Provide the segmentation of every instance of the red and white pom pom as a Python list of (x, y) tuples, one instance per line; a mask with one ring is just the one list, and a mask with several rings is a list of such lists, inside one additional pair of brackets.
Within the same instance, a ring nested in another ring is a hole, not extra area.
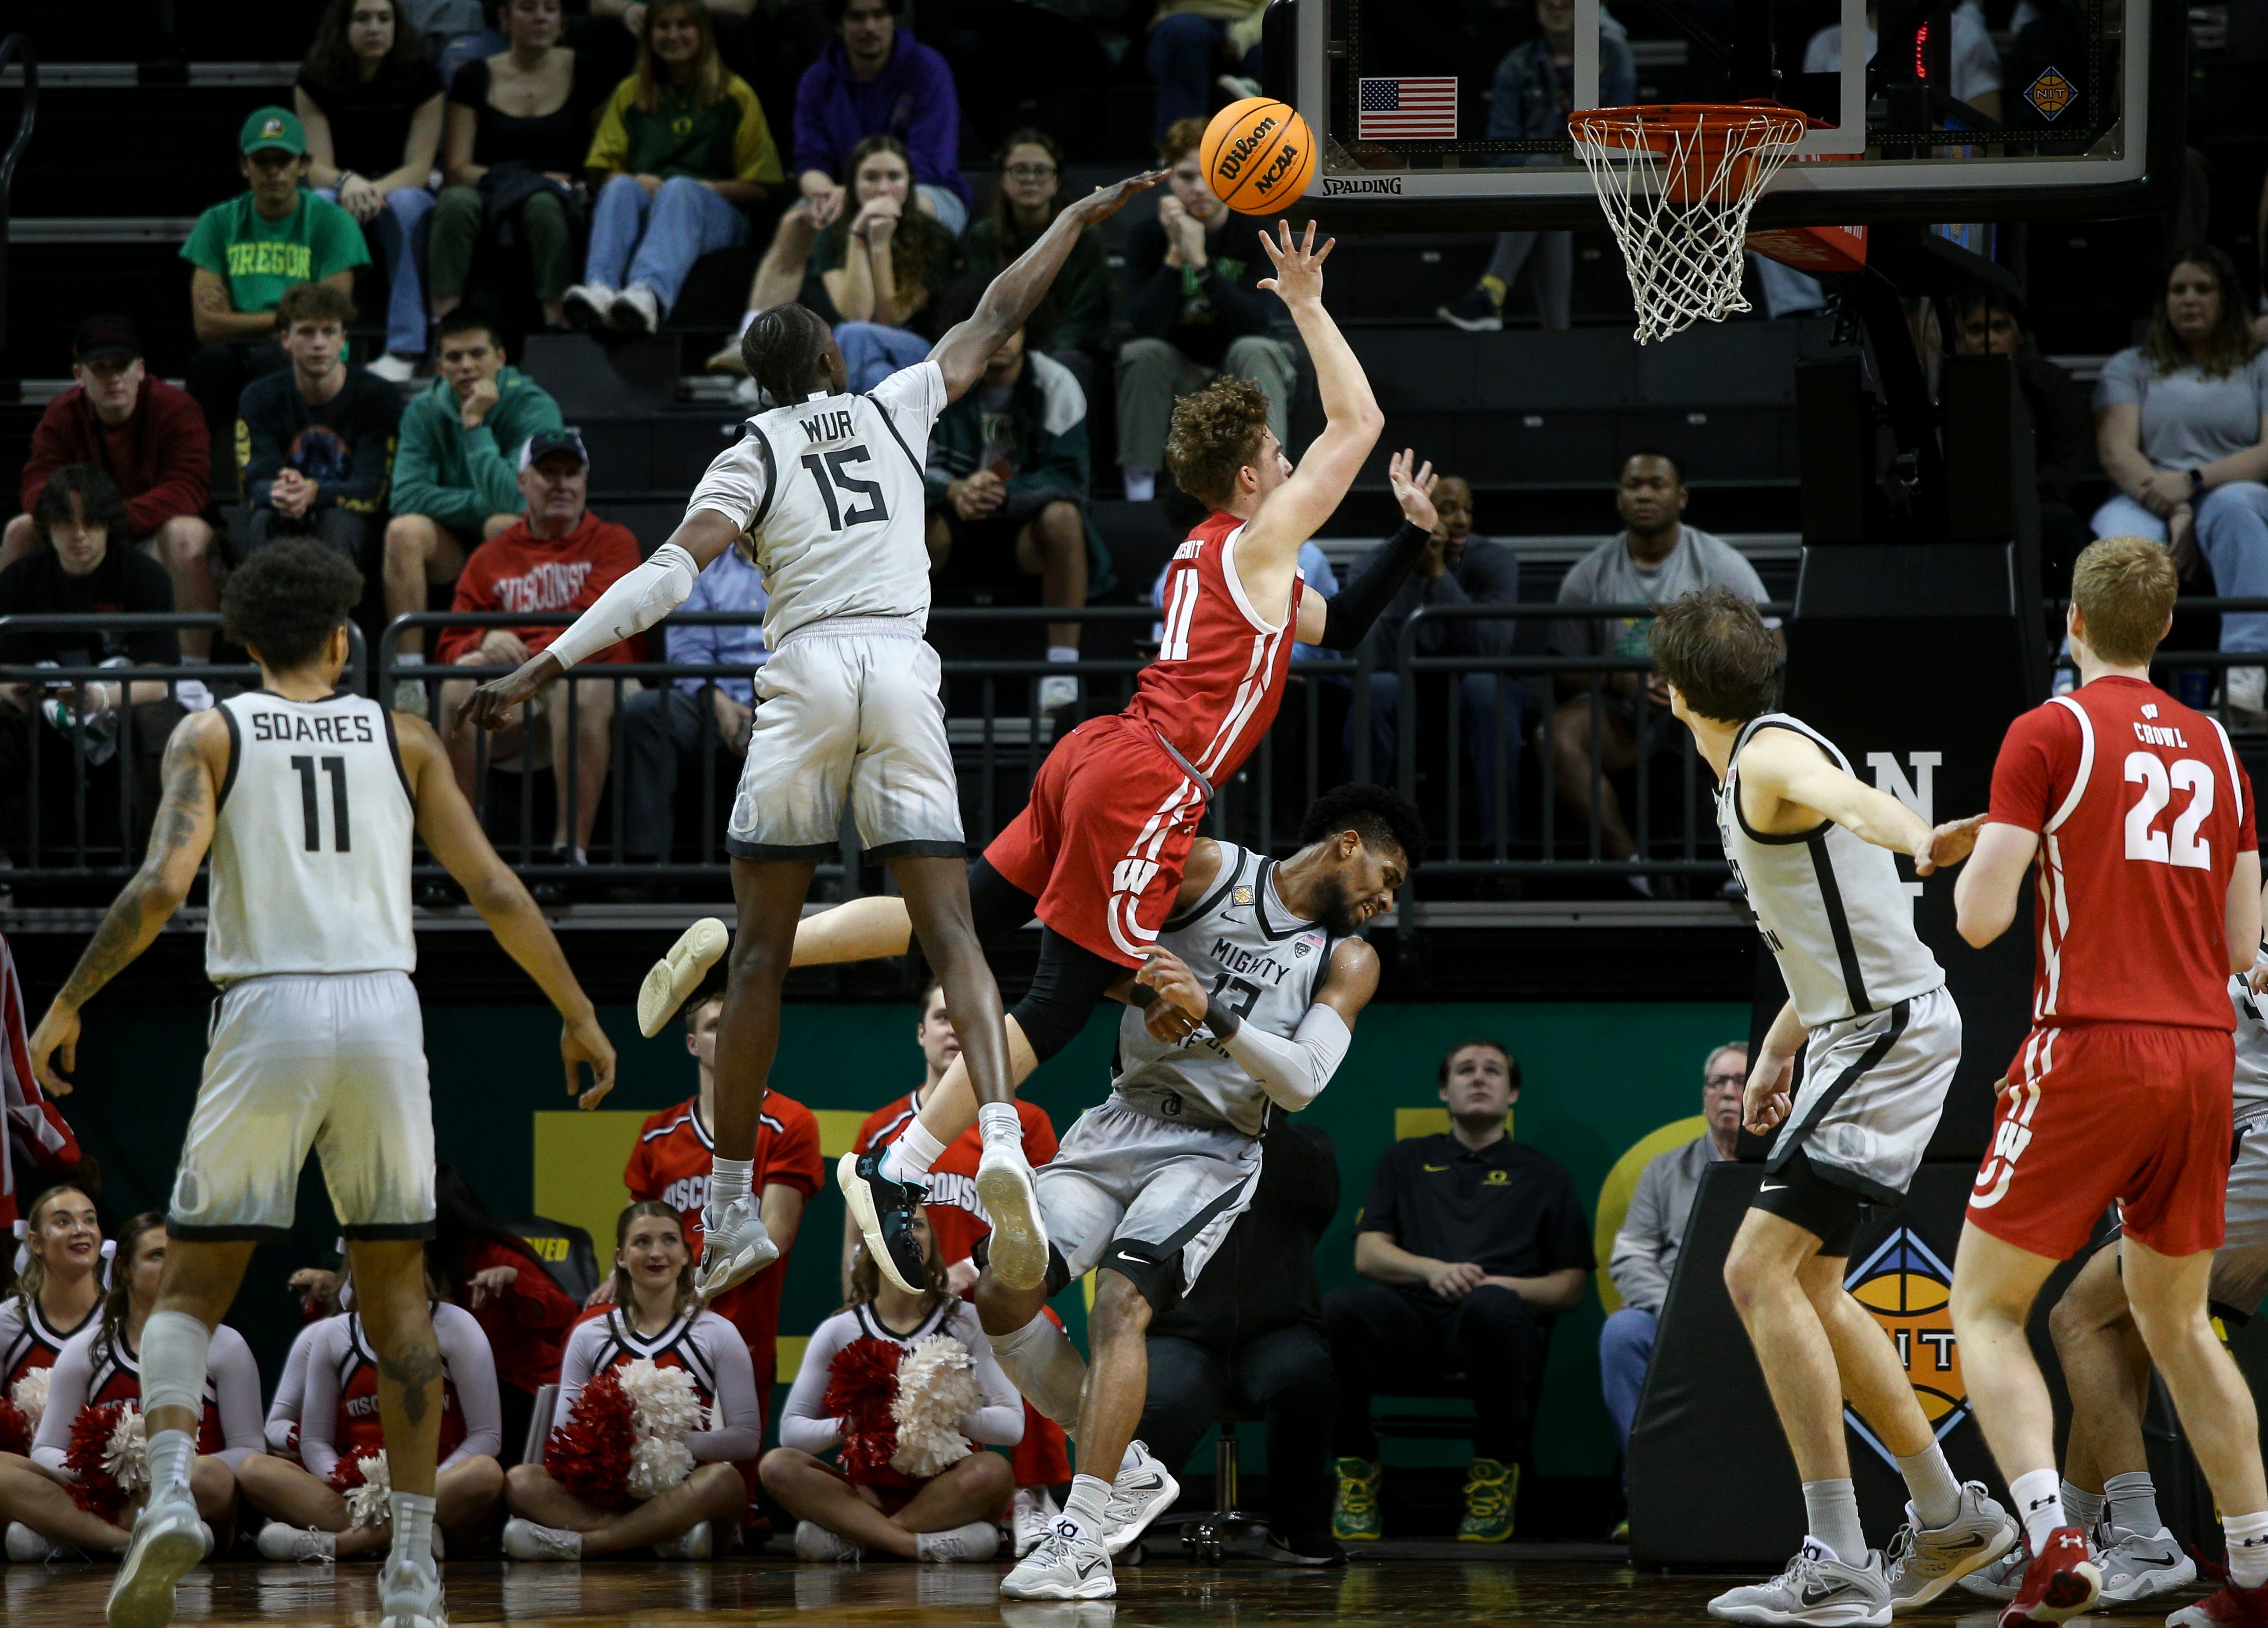
[(620, 1386), (631, 1403), (634, 1442), (625, 1486), (632, 1499), (647, 1499), (683, 1482), (691, 1473), (695, 1462), (683, 1438), (703, 1424), (704, 1411), (690, 1374), (681, 1367), (659, 1366), (649, 1359), (637, 1359), (617, 1370)]
[(52, 1374), (52, 1368), (43, 1366), (29, 1369), (17, 1381), (11, 1392), (9, 1400), (23, 1415), (31, 1433), (35, 1437), (45, 1411)]
[(371, 1529), (390, 1521), (390, 1468), (383, 1448), (373, 1454), (349, 1455), (341, 1457), (335, 1464), (328, 1478), (330, 1486), (342, 1495), (349, 1509), (350, 1528)]
[(959, 1424), (983, 1406), (968, 1347), (952, 1335), (939, 1332), (917, 1340), (907, 1351), (898, 1367), (896, 1391), (890, 1411), (896, 1428), (896, 1446), (888, 1461), (892, 1468), (920, 1479), (933, 1477), (969, 1455), (973, 1449), (960, 1430)]
[(27, 1423), (23, 1414), (12, 1402), (0, 1401), (0, 1453), (11, 1453), (18, 1456), (27, 1456), (35, 1432)]
[(146, 1491), (149, 1485), (145, 1418), (135, 1404), (126, 1403), (103, 1449), (103, 1467), (112, 1482), (129, 1499)]
[(636, 1446), (633, 1407), (613, 1369), (596, 1374), (581, 1390), (568, 1419), (554, 1430), (546, 1443), (544, 1465), (565, 1492), (595, 1508), (617, 1513), (630, 1502), (626, 1488), (630, 1460)]
[(844, 1476), (854, 1484), (868, 1484), (888, 1470), (896, 1448), (896, 1428), (893, 1415), (898, 1370), (905, 1352), (895, 1342), (863, 1336), (846, 1344), (830, 1361), (828, 1383), (821, 1404), (826, 1415), (842, 1421), (840, 1464)]
[(77, 1506), (115, 1525), (126, 1502), (148, 1486), (146, 1452), (142, 1417), (131, 1401), (82, 1406), (73, 1421), (65, 1454), (65, 1466), (76, 1477), (70, 1494)]

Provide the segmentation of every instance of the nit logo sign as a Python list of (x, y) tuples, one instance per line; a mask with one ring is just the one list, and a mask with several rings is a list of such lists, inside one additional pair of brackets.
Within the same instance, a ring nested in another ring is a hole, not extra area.
[[(1940, 1441), (1970, 1413), (1949, 1310), (1951, 1270), (1911, 1229), (1900, 1227), (1848, 1274), (1845, 1287), (1889, 1334), (1925, 1415)], [(1894, 1469), (1896, 1461), (1854, 1410), (1845, 1408), (1849, 1426)]]

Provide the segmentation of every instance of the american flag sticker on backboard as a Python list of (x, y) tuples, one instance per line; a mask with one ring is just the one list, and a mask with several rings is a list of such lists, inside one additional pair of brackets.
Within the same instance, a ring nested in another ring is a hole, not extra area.
[(1454, 77), (1363, 77), (1359, 82), (1358, 138), (1363, 140), (1456, 139), (1457, 134), (1457, 79)]

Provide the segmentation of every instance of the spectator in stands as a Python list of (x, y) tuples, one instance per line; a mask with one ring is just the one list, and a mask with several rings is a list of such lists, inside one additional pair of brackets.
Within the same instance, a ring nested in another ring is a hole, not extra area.
[(1302, 1116), (1273, 1125), (1251, 1206), (1237, 1219), (1194, 1289), (1153, 1317), (1147, 1330), (1148, 1390), (1137, 1435), (1161, 1463), (1178, 1470), (1208, 1428), (1243, 1416), (1264, 1421), (1268, 1472), (1268, 1553), (1303, 1566), (1342, 1564), (1345, 1554), (1330, 1535), (1330, 1440), (1316, 1425), (1336, 1411), (1336, 1386), (1314, 1267), (1314, 1248), (1335, 1218), (1341, 1190), (1334, 1145), (1328, 1133)]
[[(1542, 34), (1508, 51), (1497, 68), (1489, 108), (1487, 136), (1491, 142), (1565, 138), (1573, 99), (1574, 13), (1572, 0), (1535, 0), (1535, 13)], [(1566, 329), (1572, 321), (1572, 233), (1565, 232), (1498, 233), (1490, 263), (1478, 283), (1454, 305), (1437, 308), (1438, 316), (1465, 331), (1501, 330), (1503, 299), (1538, 247), (1531, 281), (1537, 313), (1545, 329)], [(1600, 98), (1602, 106), (1625, 106), (1636, 99), (1636, 64), (1623, 26), (1602, 9), (1599, 16)]]
[[(625, 858), (632, 863), (664, 863), (670, 858), (680, 771), (698, 755), (719, 745), (734, 761), (745, 757), (754, 716), (754, 674), (769, 658), (760, 623), (690, 625), (673, 620), (664, 625), (668, 660), (674, 663), (733, 667), (742, 672), (711, 677), (683, 677), (630, 696), (624, 705), (625, 828), (622, 838)], [(762, 615), (769, 601), (762, 573), (738, 549), (725, 549), (701, 571), (681, 611)], [(739, 777), (737, 770), (718, 776), (727, 799)]]
[(2067, 591), (2070, 571), (2079, 551), (2092, 539), (2091, 530), (2070, 505), (2075, 483), (2091, 474), (2095, 461), (2085, 401), (2070, 373), (2041, 354), (2029, 328), (2026, 305), (2021, 295), (1976, 286), (1963, 292), (1955, 304), (1955, 350), (1957, 355), (2011, 355), (2032, 422), (2042, 551), (2048, 593), (2057, 595)]
[[(0, 851), (25, 852), (33, 756), (39, 757), (43, 846), (68, 846), (82, 834), (74, 808), (83, 771), (87, 817), (115, 832), (119, 777), (128, 758), (134, 770), (131, 846), (137, 854), (153, 821), (162, 788), (164, 745), (185, 711), (163, 682), (127, 679), (125, 668), (178, 665), (179, 645), (171, 629), (32, 632), (14, 627), (0, 632), (0, 666), (121, 668), (118, 679), (0, 686)], [(165, 570), (129, 543), (131, 522), (126, 502), (101, 468), (77, 463), (55, 471), (36, 498), (32, 514), (39, 547), (0, 572), (0, 618), (21, 615), (99, 615), (171, 612), (175, 608)]]
[(1690, 1142), (1659, 1153), (1645, 1166), (1613, 1244), (1607, 1271), (1624, 1304), (1608, 1316), (1600, 1335), (1600, 1361), (1603, 1397), (1625, 1454), (1659, 1322), (1703, 1175), (1711, 1164), (1734, 1157), (1749, 1063), (1747, 1042), (1736, 1042), (1714, 1048), (1705, 1059), (1702, 1107), (1706, 1128)]
[[(2268, 596), (2268, 357), (2247, 320), (2235, 264), (2220, 248), (2202, 244), (2178, 250), (2169, 262), (2163, 291), (2143, 343), (2117, 352), (2102, 367), (2094, 401), (2099, 460), (2119, 490), (2093, 516), (2095, 535), (2138, 534), (2169, 542), (2178, 563), (2203, 552), (2217, 593), (2225, 597)], [(2257, 726), (2268, 704), (2268, 669), (2233, 667), (2225, 674), (2225, 699), (2247, 726)], [(2268, 614), (2231, 613), (2221, 617), (2221, 650), (2268, 652)]]
[[(72, 387), (54, 397), (41, 414), (22, 469), (19, 493), (24, 512), (10, 521), (0, 544), (0, 569), (12, 564), (38, 545), (32, 513), (48, 481), (66, 464), (88, 464), (102, 469), (126, 501), (129, 525), (119, 539), (142, 544), (166, 569), (173, 584), (173, 608), (212, 612), (218, 605), (209, 559), (214, 528), (206, 518), (211, 464), (209, 433), (198, 405), (186, 392), (147, 373), (136, 327), (124, 316), (103, 315), (81, 321), (73, 342)], [(184, 635), (184, 643), (201, 658), (210, 641), (209, 631)]]
[(250, 188), (244, 195), (205, 210), (180, 252), (192, 265), (191, 295), (195, 335), (204, 347), (189, 363), (185, 383), (203, 412), (217, 463), (229, 456), (238, 400), (250, 379), (285, 365), (276, 308), (287, 289), (306, 282), (326, 282), (350, 295), (354, 269), (370, 263), (361, 229), (343, 209), (305, 189), (306, 140), (298, 116), (280, 107), (255, 109), (239, 129), (239, 167)]
[(911, 172), (906, 147), (895, 136), (875, 135), (855, 147), (850, 166), (858, 204), (855, 215), (841, 216), (819, 233), (811, 253), (827, 294), (840, 320), (835, 329), (854, 391), (869, 390), (891, 373), (923, 359), (944, 329), (943, 296), (961, 266), (958, 240), (949, 230), (910, 203)]
[(401, 24), (418, 34), (445, 89), (451, 83), (457, 70), (469, 61), (495, 55), (505, 48), (509, 41), (490, 26), (489, 0), (401, 0)]
[(434, 1234), (424, 1246), (428, 1275), (438, 1295), (470, 1311), (488, 1337), (495, 1362), (503, 1422), (503, 1461), (508, 1464), (519, 1458), (526, 1436), (537, 1391), (559, 1379), (562, 1351), (578, 1311), (524, 1239), (492, 1215), (475, 1188), (456, 1167), (444, 1160), (436, 1165)]
[[(1983, 11), (1977, 0), (1962, 0), (1951, 10), (1948, 89), (1953, 99), (1968, 104), (1986, 120), (1998, 122), (2001, 116), (2002, 68)], [(1838, 74), (1842, 65), (1842, 30), (1839, 22), (1823, 26), (1810, 37), (1804, 54), (1802, 71), (1808, 74)], [(1871, 63), (1876, 51), (1878, 23), (1876, 6), (1869, 3), (1867, 11), (1866, 62)]]
[(877, 135), (895, 137), (910, 161), (915, 186), (913, 201), (957, 238), (967, 228), (970, 192), (958, 164), (960, 112), (954, 83), (944, 58), (899, 25), (904, 0), (826, 0), (841, 37), (805, 74), (798, 88), (794, 121), (794, 159), (803, 199), (822, 228), (844, 212), (849, 203), (843, 183), (856, 173), (858, 144)]
[(387, 351), (369, 365), (375, 375), (397, 385), (411, 378), (426, 350), (427, 314), (423, 277), (423, 223), (435, 201), (427, 183), (435, 166), (442, 130), (444, 87), (418, 33), (401, 13), (402, 0), (330, 0), (294, 90), (295, 108), (306, 131), (310, 183), (361, 222), (369, 248), (386, 266), (388, 288)]
[[(1028, 127), (1011, 133), (998, 156), (998, 178), (991, 210), (969, 226), (963, 243), (970, 278), (990, 279), (1030, 247), (1067, 203), (1062, 151), (1051, 136)], [(1046, 306), (1053, 317), (1047, 336), (1048, 354), (1072, 372), (1083, 392), (1092, 395), (1097, 359), (1108, 352), (1112, 317), (1112, 290), (1101, 228), (1088, 228), (1074, 246), (1049, 293)]]
[[(385, 533), (385, 593), (387, 617), (426, 610), (430, 586), (454, 583), (474, 548), (516, 525), (524, 505), (517, 468), (519, 453), (534, 434), (564, 424), (557, 402), (527, 375), (507, 365), (502, 340), (491, 317), (461, 307), (439, 320), (436, 342), (438, 378), (409, 404), (402, 416), (394, 476), (393, 516)], [(394, 704), (424, 714), (423, 688), (407, 682)], [(412, 628), (401, 635), (400, 650), (411, 656), (424, 650), (424, 630)]]
[[(1434, 491), (1437, 521), (1425, 549), (1372, 631), (1372, 774), (1388, 781), (1397, 772), (1401, 680), (1395, 669), (1403, 627), (1420, 607), (1518, 603), (1520, 571), (1517, 555), (1508, 546), (1471, 534), (1473, 503), (1470, 483), (1460, 475), (1441, 475)], [(1484, 842), (1516, 836), (1528, 689), (1518, 674), (1476, 671), (1456, 675), (1464, 761), (1482, 812)], [(1419, 626), (1418, 654), (1491, 657), (1510, 654), (1517, 625), (1513, 620), (1429, 620)], [(1415, 711), (1418, 717), (1447, 718), (1436, 696), (1427, 696)], [(1499, 774), (1506, 794), (1500, 821), (1497, 804)], [(1382, 558), (1387, 543), (1373, 557)]]
[(1531, 1406), (1556, 1314), (1578, 1308), (1594, 1263), (1587, 1219), (1566, 1169), (1546, 1153), (1513, 1141), (1506, 1120), (1521, 1091), (1518, 1065), (1502, 1043), (1481, 1039), (1455, 1046), (1440, 1063), (1438, 1092), (1449, 1112), (1449, 1131), (1399, 1141), (1381, 1157), (1356, 1227), (1354, 1267), (1369, 1282), (1335, 1288), (1322, 1302), (1339, 1387), (1332, 1448), (1339, 1461), (1332, 1535), (1344, 1543), (1381, 1536), (1379, 1448), (1369, 1415), (1373, 1394), (1405, 1383), (1438, 1384), (1448, 1374), (1462, 1373), (1476, 1416), (1460, 1541), (1502, 1543), (1513, 1534), (1519, 1473), (1532, 1436)]
[[(1089, 466), (1086, 398), (1072, 373), (1044, 353), (1027, 350), (1027, 330), (1018, 329), (993, 354), (978, 385), (940, 415), (932, 431), (925, 469), (928, 547), (933, 573), (942, 581), (966, 586), (1007, 587), (1022, 578), (1039, 577), (1043, 606), (1079, 608), (1087, 602), (1091, 564), (1108, 575), (1108, 555), (1086, 517)], [(1079, 659), (1079, 623), (1064, 621), (1048, 625), (1048, 659), (1071, 664)], [(1039, 704), (1046, 711), (1075, 704), (1079, 688), (1075, 675), (1062, 673), (1040, 680)]]
[(375, 517), (384, 504), (402, 407), (396, 386), (345, 360), (346, 332), (355, 312), (348, 296), (328, 284), (310, 283), (289, 290), (277, 308), (290, 367), (254, 380), (242, 394), (237, 427), (239, 459), (250, 515), (243, 549), (247, 553), (280, 536), (319, 537), (359, 566), (365, 557)]
[[(1640, 450), (1624, 460), (1616, 500), (1625, 529), (1579, 560), (1561, 582), (1557, 602), (1572, 608), (1594, 605), (1660, 605), (1710, 586), (1722, 586), (1762, 603), (1769, 595), (1748, 559), (1721, 539), (1683, 523), (1689, 495), (1675, 459), (1658, 450)], [(1668, 713), (1667, 694), (1657, 675), (1624, 673), (1564, 676), (1551, 731), (1558, 798), (1586, 836), (1595, 811), (1600, 851), (1609, 860), (1628, 860), (1638, 852), (1609, 776), (1631, 768), (1639, 755), (1682, 751), (1683, 733)], [(1628, 615), (1613, 617), (1571, 617), (1552, 622), (1549, 636), (1550, 653), (1619, 660), (1647, 658), (1650, 615)], [(1602, 768), (1595, 809), (1593, 799), (1593, 754)], [(1634, 877), (1631, 885), (1642, 894), (1650, 891), (1646, 878)]]
[(674, 306), (688, 272), (702, 254), (738, 247), (748, 236), (748, 209), (766, 198), (784, 176), (762, 108), (747, 83), (726, 70), (718, 54), (709, 14), (698, 0), (655, 0), (644, 6), (637, 66), (606, 105), (586, 164), (596, 192), (584, 281), (568, 291), (565, 304), (569, 320), (639, 334), (652, 333)]
[(1146, 63), (1157, 87), (1152, 139), (1162, 144), (1174, 125), (1186, 119), (1204, 123), (1211, 113), (1216, 83), (1237, 98), (1260, 95), (1264, 0), (1162, 0), (1151, 26)]
[[(571, 428), (538, 431), (520, 452), (519, 489), (526, 506), (523, 519), (475, 548), (457, 580), (454, 612), (575, 613), (588, 608), (613, 582), (640, 563), (637, 538), (624, 527), (606, 521), (587, 511), (588, 455), (579, 433)], [(546, 731), (557, 781), (551, 862), (585, 865), (609, 762), (615, 694), (613, 681), (597, 676), (556, 680), (532, 704)], [(496, 667), (514, 667), (543, 650), (564, 629), (562, 625), (449, 629), (438, 642), (435, 659), (442, 664)], [(470, 730), (448, 736), (453, 764), (468, 799), (475, 797), (476, 743)], [(477, 681), (452, 679), (442, 688), (439, 715), (451, 718)], [(508, 756), (526, 746), (526, 718), (493, 736), (495, 756)], [(581, 665), (586, 671), (633, 659), (636, 641), (625, 641)], [(567, 686), (576, 687), (571, 708)]]
[(1270, 427), (1280, 441), (1288, 436), (1287, 413), (1297, 379), (1296, 355), (1290, 343), (1271, 334), (1272, 302), (1256, 288), (1268, 265), (1252, 251), (1248, 232), (1224, 231), (1238, 217), (1213, 194), (1204, 175), (1200, 151), (1205, 122), (1192, 116), (1169, 127), (1160, 144), (1160, 163), (1170, 170), (1170, 191), (1160, 199), (1156, 217), (1134, 227), (1127, 250), (1125, 318), (1133, 335), (1120, 348), (1117, 398), (1119, 460), (1129, 499), (1146, 502), (1154, 496), (1155, 473), (1162, 465), (1174, 401), (1224, 372), (1253, 380), (1268, 398)]
[(575, 240), (586, 218), (577, 192), (606, 87), (589, 59), (557, 44), (562, 28), (560, 0), (501, 0), (499, 13), (510, 46), (500, 54), (465, 63), (449, 86), (442, 168), (446, 182), (430, 222), (428, 280), (434, 316), (445, 316), (463, 300), (479, 244), (510, 224), (529, 264), (534, 293), (549, 325), (564, 328), (564, 293), (576, 279)]

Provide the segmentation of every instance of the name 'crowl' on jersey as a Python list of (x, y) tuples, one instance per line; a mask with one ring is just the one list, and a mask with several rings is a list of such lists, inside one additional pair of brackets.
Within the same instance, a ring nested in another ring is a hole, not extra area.
[(310, 703), (251, 690), (218, 704), (230, 734), (228, 770), (219, 788), (211, 854), (205, 970), (216, 983), (277, 974), (347, 974), (416, 969), (416, 947), (411, 924), (411, 866), (416, 809), (388, 711), (376, 701), (340, 692)]
[(1283, 698), (1304, 581), (1295, 574), (1289, 605), (1281, 610), (1253, 605), (1237, 572), (1233, 548), (1247, 522), (1228, 512), (1216, 510), (1178, 549), (1166, 573), (1160, 653), (1141, 672), (1125, 715), (1149, 725), (1215, 787), (1240, 769), (1271, 724)]
[[(1194, 908), (1166, 924), (1157, 941), (1185, 962), (1211, 996), (1263, 1032), (1288, 1040), (1313, 1006), (1337, 943), (1322, 925), (1292, 915), (1275, 889), (1274, 860), (1223, 842), (1215, 884)], [(1187, 1044), (1167, 1044), (1152, 1035), (1140, 1010), (1129, 1006), (1121, 1020), (1114, 1066), (1114, 1094), (1150, 1117), (1224, 1125), (1251, 1137), (1265, 1133), (1272, 1104), (1261, 1087), (1209, 1032), (1202, 1030)]]
[(2143, 681), (2111, 674), (2035, 708), (2012, 724), (1995, 764), (1989, 820), (2039, 834), (2034, 1025), (2045, 1028), (2087, 1020), (2231, 1029), (2235, 1020), (2228, 992), (2227, 893), (2238, 854), (2257, 848), (2249, 781), (2220, 725)]
[(688, 514), (708, 508), (730, 518), (747, 541), (770, 595), (763, 619), (767, 646), (776, 652), (798, 629), (821, 620), (856, 616), (909, 617), (924, 623), (931, 602), (924, 471), (930, 431), (946, 405), (945, 384), (938, 365), (926, 360), (891, 376), (868, 394), (817, 394), (804, 402), (769, 409), (748, 419), (744, 438), (714, 460), (688, 501)]
[(1852, 764), (1833, 742), (1788, 714), (1767, 713), (1750, 720), (1736, 737), (1715, 808), (1726, 856), (1742, 886), (1761, 934), (1774, 953), (1790, 998), (1807, 1028), (1881, 1010), (1944, 984), (1943, 969), (1913, 929), (1911, 900), (1891, 853), (1827, 820), (1807, 831), (1783, 835), (1759, 832), (1749, 825), (1740, 802), (1739, 756), (1762, 729), (1784, 728), (1815, 742), (1847, 774)]

